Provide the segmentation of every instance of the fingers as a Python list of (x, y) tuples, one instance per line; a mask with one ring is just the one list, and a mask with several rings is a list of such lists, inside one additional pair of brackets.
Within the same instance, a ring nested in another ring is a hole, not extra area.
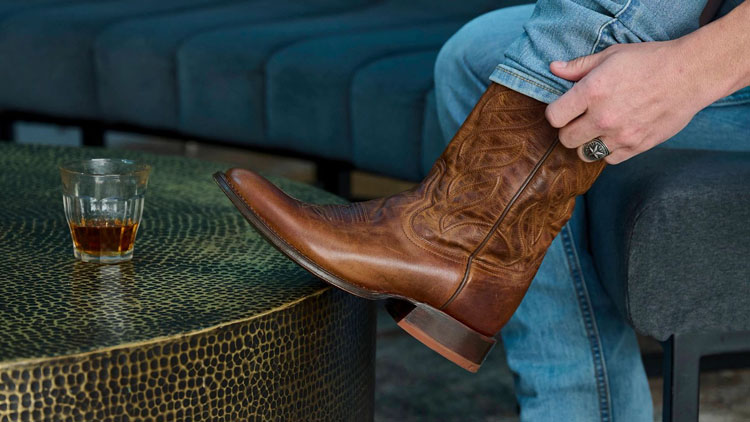
[(558, 138), (563, 145), (568, 148), (576, 148), (588, 142), (597, 137), (602, 135), (601, 130), (593, 123), (592, 119), (586, 114), (580, 116), (560, 129), (558, 133)]
[(575, 85), (571, 89), (564, 94), (555, 101), (548, 105), (545, 111), (545, 115), (550, 125), (556, 128), (562, 128), (574, 119), (584, 113), (588, 107), (586, 98), (579, 86)]
[[(548, 106), (545, 113), (548, 121), (553, 127), (562, 128), (574, 119), (584, 113), (588, 106), (587, 97), (586, 93), (587, 89), (580, 84), (575, 84), (570, 90)], [(601, 52), (592, 55), (584, 56), (578, 58), (567, 62), (559, 61), (555, 61), (550, 64), (550, 69), (556, 76), (573, 81), (578, 81), (588, 74), (590, 71), (600, 65), (611, 53), (615, 51), (617, 46), (613, 46)]]
[(615, 165), (627, 160), (628, 159), (635, 155), (628, 151), (623, 149), (624, 150), (619, 150), (614, 152), (608, 156), (604, 158), (604, 161), (611, 165)]
[(654, 147), (660, 143), (653, 140), (647, 140), (645, 139), (638, 142), (634, 142), (629, 145), (621, 145), (608, 156), (605, 159), (606, 162), (613, 165), (621, 163), (637, 155), (647, 151)]
[(598, 150), (588, 151), (596, 156), (609, 154), (601, 159), (611, 164), (616, 164), (626, 160), (639, 153), (634, 148), (634, 143), (622, 141), (630, 138), (629, 134), (624, 133), (617, 114), (602, 105), (611, 100), (607, 88), (608, 84), (602, 80), (601, 72), (587, 76), (610, 56), (620, 50), (621, 46), (615, 45), (595, 54), (580, 57), (566, 62), (558, 61), (550, 63), (550, 70), (556, 76), (576, 82), (571, 89), (548, 106), (544, 113), (551, 126), (559, 129), (559, 140), (566, 148), (576, 148), (578, 156), (585, 162), (593, 161), (585, 155), (583, 146), (597, 138), (602, 140), (606, 146), (599, 146)]
[(559, 77), (572, 81), (577, 81), (581, 79), (593, 69), (603, 62), (606, 58), (614, 49), (611, 47), (603, 51), (595, 54), (580, 57), (566, 62), (564, 61), (554, 61), (550, 63), (550, 69), (552, 73)]

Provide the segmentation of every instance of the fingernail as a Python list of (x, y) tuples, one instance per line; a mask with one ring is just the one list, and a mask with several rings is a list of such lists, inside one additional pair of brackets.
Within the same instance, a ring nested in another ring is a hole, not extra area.
[(559, 68), (564, 68), (567, 66), (567, 62), (563, 61), (554, 61), (553, 60), (552, 65)]

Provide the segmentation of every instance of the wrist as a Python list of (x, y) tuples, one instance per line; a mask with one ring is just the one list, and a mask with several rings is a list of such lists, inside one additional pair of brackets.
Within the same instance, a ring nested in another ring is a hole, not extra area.
[(685, 77), (690, 79), (695, 83), (687, 85), (695, 89), (705, 106), (746, 86), (750, 85), (750, 55), (746, 53), (750, 50), (750, 33), (746, 29), (746, 22), (750, 21), (750, 0), (737, 7), (727, 15), (687, 35), (675, 40), (677, 59), (683, 63), (681, 71), (686, 73)]
[(727, 95), (750, 85), (750, 53), (750, 34), (747, 30), (747, 24), (750, 20), (750, 2), (746, 1), (737, 6), (727, 15), (712, 23), (717, 34), (717, 43), (723, 44), (721, 50), (725, 52), (724, 61), (718, 65), (727, 73), (730, 80)]
[(672, 51), (675, 65), (671, 71), (678, 80), (679, 87), (684, 95), (685, 105), (696, 105), (696, 112), (732, 92), (731, 87), (733, 82), (727, 77), (718, 73), (711, 57), (712, 52), (707, 52), (695, 37), (686, 36), (672, 41), (674, 47)]

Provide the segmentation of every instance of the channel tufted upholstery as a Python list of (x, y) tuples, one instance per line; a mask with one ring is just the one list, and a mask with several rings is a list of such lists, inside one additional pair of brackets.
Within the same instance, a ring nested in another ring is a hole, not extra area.
[[(361, 140), (351, 136), (352, 127), (357, 123), (367, 124), (370, 116), (352, 112), (360, 106), (365, 107), (373, 99), (363, 96), (353, 96), (350, 100), (350, 90), (365, 89), (368, 79), (360, 77), (360, 70), (369, 71), (368, 66), (377, 66), (378, 62), (394, 55), (394, 45), (406, 52), (431, 51), (434, 55), (445, 40), (460, 27), (461, 22), (449, 22), (406, 28), (379, 30), (345, 36), (324, 37), (299, 43), (282, 50), (271, 59), (267, 66), (268, 74), (267, 105), (269, 138), (284, 146), (293, 146), (309, 153), (326, 144), (325, 154), (333, 158), (347, 161), (352, 159), (355, 146)], [(394, 140), (379, 138), (372, 147), (377, 147), (377, 156), (381, 151), (388, 152), (388, 146), (395, 147), (394, 153), (407, 155), (419, 139), (408, 140), (399, 137)], [(397, 65), (399, 72), (411, 73), (418, 70), (420, 62), (412, 63), (402, 56)], [(432, 74), (429, 64), (420, 70), (427, 75)], [(391, 85), (387, 91), (398, 92), (397, 86)], [(397, 101), (408, 98), (399, 91), (400, 98), (392, 98)], [(378, 167), (379, 163), (369, 163), (373, 167)], [(298, 66), (300, 60), (306, 66)], [(395, 84), (401, 81), (391, 79)], [(334, 120), (328, 116), (338, 116)], [(369, 160), (375, 156), (370, 153)], [(411, 85), (412, 89), (420, 86)]]
[[(236, 1), (214, 3), (209, 7), (198, 7), (166, 14), (129, 19), (110, 26), (97, 37), (94, 48), (99, 86), (99, 98), (103, 115), (109, 119), (126, 121), (146, 126), (180, 129), (180, 106), (179, 101), (184, 85), (180, 79), (183, 73), (179, 61), (180, 54), (186, 44), (203, 33), (240, 26), (256, 26), (281, 21), (338, 12), (345, 8), (356, 7), (370, 0), (343, 1), (339, 0), (270, 0)], [(201, 62), (203, 67), (212, 67), (220, 60), (215, 56)], [(250, 43), (243, 46), (245, 51), (253, 49), (254, 45)]]
[(0, 110), (130, 125), (146, 129), (164, 130), (252, 147), (268, 148), (351, 163), (356, 167), (406, 179), (420, 179), (445, 145), (436, 123), (433, 87), (433, 66), (439, 48), (462, 25), (480, 13), (522, 2), (511, 0), (0, 0)]
[[(210, 0), (113, 0), (95, 1), (74, 0), (55, 2), (33, 2), (27, 7), (17, 6), (0, 17), (0, 81), (4, 81), (0, 90), (0, 108), (39, 112), (62, 116), (96, 119), (102, 117), (96, 94), (99, 82), (92, 51), (99, 34), (111, 25), (141, 16), (173, 13), (190, 8), (204, 7), (216, 1)], [(26, 0), (6, 1), (7, 4), (24, 2)]]

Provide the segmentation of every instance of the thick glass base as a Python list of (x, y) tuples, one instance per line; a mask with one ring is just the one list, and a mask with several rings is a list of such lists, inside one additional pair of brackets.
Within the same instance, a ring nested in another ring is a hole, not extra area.
[(104, 264), (115, 264), (123, 262), (130, 261), (133, 256), (133, 249), (118, 254), (98, 255), (92, 255), (74, 248), (74, 254), (75, 258), (80, 260), (84, 262), (88, 262)]

